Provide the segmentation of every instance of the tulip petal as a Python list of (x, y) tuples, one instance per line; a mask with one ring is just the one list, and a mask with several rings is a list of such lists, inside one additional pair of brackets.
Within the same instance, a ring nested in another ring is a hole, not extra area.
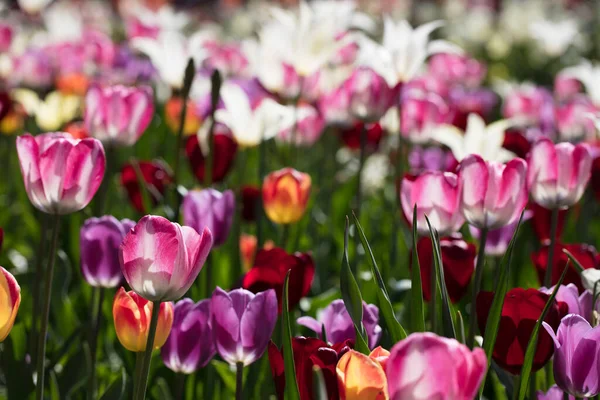
[(244, 349), (244, 364), (249, 365), (262, 356), (270, 339), (277, 320), (277, 299), (275, 291), (272, 288), (266, 291), (258, 293), (248, 304), (240, 322), (241, 343)]

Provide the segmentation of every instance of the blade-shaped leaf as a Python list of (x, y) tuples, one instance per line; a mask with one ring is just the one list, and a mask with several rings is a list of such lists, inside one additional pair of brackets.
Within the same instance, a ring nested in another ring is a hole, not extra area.
[(561, 250), (566, 254), (569, 259), (574, 265), (578, 271), (580, 273), (586, 269), (582, 266), (582, 264), (566, 249)]
[(313, 398), (316, 400), (328, 400), (329, 396), (328, 395), (326, 386), (325, 381), (322, 370), (317, 366), (313, 366)]
[(457, 340), (465, 345), (466, 341), (465, 331), (464, 324), (464, 320), (461, 312), (457, 311), (456, 315), (457, 331)]
[(284, 283), (282, 299), (283, 303), (282, 312), (282, 327), (283, 333), (282, 337), (283, 351), (286, 385), (285, 384), (286, 398), (289, 400), (299, 400), (300, 398), (296, 377), (292, 344), (292, 335), (290, 321), (288, 300), (289, 286), (289, 281), (291, 270), (288, 270)]
[[(417, 247), (417, 224), (414, 222), (412, 232), (413, 243), (412, 250), (411, 281), (411, 305), (410, 312), (411, 328), (413, 332), (424, 332), (425, 330), (423, 298), (420, 265)], [(417, 221), (417, 205), (415, 204), (413, 212), (413, 221)]]
[(533, 329), (527, 348), (521, 372), (521, 378), (519, 382), (518, 396), (518, 400), (524, 400), (527, 394), (527, 390), (532, 369), (533, 361), (537, 347), (539, 331), (542, 323), (555, 299), (560, 286), (564, 279), (569, 266), (567, 261), (567, 264), (564, 270), (554, 289)]
[(394, 315), (394, 311), (384, 282), (378, 267), (372, 250), (367, 240), (364, 232), (357, 217), (353, 213), (353, 219), (363, 246), (369, 255), (372, 275), (378, 287), (377, 293), (381, 313), (389, 331), (392, 341), (395, 343), (407, 337), (406, 332)]
[(121, 376), (113, 381), (102, 395), (101, 400), (120, 400), (126, 398), (128, 376), (124, 368), (121, 368)]

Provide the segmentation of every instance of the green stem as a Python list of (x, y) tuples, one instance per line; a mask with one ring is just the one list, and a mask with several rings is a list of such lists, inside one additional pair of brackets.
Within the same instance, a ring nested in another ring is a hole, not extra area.
[(179, 193), (178, 188), (180, 176), (180, 166), (181, 152), (185, 122), (187, 111), (187, 97), (184, 92), (182, 99), (183, 103), (179, 123), (179, 127), (177, 136), (176, 147), (176, 151), (173, 170), (173, 181), (175, 189), (175, 207), (174, 211), (175, 215), (174, 220), (178, 222), (180, 210), (181, 197)]
[[(280, 247), (284, 249), (287, 249), (287, 243), (289, 238), (290, 224), (282, 224), (281, 226)], [(257, 249), (259, 248), (257, 243)]]
[[(257, 247), (258, 249), (262, 248), (264, 237), (263, 214), (262, 199), (258, 202), (256, 213), (256, 225)], [(266, 159), (265, 154), (265, 143), (262, 137), (258, 146), (258, 176), (259, 188), (262, 188), (263, 181), (266, 169), (265, 164)], [(241, 168), (245, 168), (244, 164)]]
[(132, 399), (136, 399), (139, 388), (140, 375), (142, 368), (144, 353), (142, 352), (136, 352), (136, 361), (134, 374), (133, 381), (133, 392)]
[(37, 367), (36, 400), (42, 400), (44, 392), (44, 369), (45, 359), (46, 339), (48, 328), (48, 322), (50, 310), (51, 293), (54, 268), (58, 242), (60, 216), (58, 214), (53, 216), (54, 220), (53, 223), (51, 245), (48, 255), (48, 265), (45, 278), (44, 299), (45, 300), (38, 340), (37, 355), (36, 359)]
[(243, 369), (244, 365), (242, 362), (238, 362), (237, 364), (236, 362), (236, 394), (235, 396), (236, 400), (242, 400), (243, 388)]
[(90, 368), (90, 375), (88, 381), (88, 394), (87, 392), (88, 399), (92, 400), (96, 398), (96, 374), (97, 352), (97, 345), (98, 333), (100, 328), (102, 313), (102, 308), (104, 299), (105, 289), (101, 287), (95, 288), (92, 305), (93, 310), (92, 313), (93, 317), (91, 334), (90, 339), (90, 357), (91, 361)]
[(107, 207), (108, 202), (107, 194), (109, 190), (110, 185), (115, 169), (115, 165), (116, 161), (114, 145), (108, 142), (104, 147), (105, 149), (106, 167), (105, 174), (100, 186), (94, 199), (94, 215), (101, 216), (104, 212)]
[(552, 276), (553, 262), (556, 240), (558, 224), (559, 211), (558, 207), (553, 209), (552, 208), (551, 219), (550, 244), (548, 250), (547, 266), (545, 275), (544, 280), (544, 286), (548, 288), (552, 287)]
[(485, 261), (485, 249), (488, 232), (488, 228), (484, 228), (480, 230), (480, 235), (479, 246), (475, 271), (475, 277), (473, 282), (471, 300), (471, 305), (470, 326), (467, 344), (468, 348), (473, 348), (476, 329), (476, 307), (475, 307), (477, 295), (480, 289)]
[(205, 294), (204, 298), (210, 297), (213, 289), (213, 273), (212, 275), (213, 267), (213, 257), (211, 253), (209, 253), (204, 267), (203, 269), (206, 269), (205, 278)]
[(431, 329), (433, 333), (437, 333), (437, 280), (435, 268), (435, 263), (432, 257), (431, 267), (430, 265), (431, 270), (430, 275), (431, 276), (430, 281), (430, 309)]
[(186, 375), (182, 373), (176, 373), (175, 382), (175, 399), (181, 399), (185, 398), (185, 386), (187, 375)]
[[(356, 204), (355, 205), (355, 213), (357, 218), (360, 219), (362, 202), (362, 174), (366, 157), (367, 131), (366, 124), (363, 123), (360, 135), (360, 142), (359, 165), (357, 175), (357, 179), (355, 197)], [(360, 242), (359, 234), (355, 234), (355, 250), (353, 262), (351, 264), (353, 274), (357, 277), (358, 269), (358, 249)]]
[(145, 350), (143, 354), (142, 363), (139, 377), (139, 381), (136, 397), (137, 400), (144, 400), (145, 396), (149, 370), (150, 366), (156, 331), (161, 302), (159, 301), (154, 301), (153, 304), (152, 315), (148, 333), (148, 337)]
[[(38, 327), (38, 320), (40, 293), (40, 284), (42, 281), (42, 270), (46, 241), (47, 243), (46, 237), (48, 229), (48, 221), (49, 217), (45, 214), (41, 213), (41, 226), (39, 246), (35, 268), (34, 289), (33, 287), (32, 322), (30, 344), (30, 354), (35, 355), (37, 349), (36, 342)], [(37, 359), (33, 358), (32, 362), (35, 363)]]

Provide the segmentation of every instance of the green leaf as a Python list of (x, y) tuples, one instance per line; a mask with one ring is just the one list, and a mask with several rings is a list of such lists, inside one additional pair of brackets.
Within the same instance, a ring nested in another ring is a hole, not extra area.
[(363, 246), (369, 255), (372, 275), (377, 285), (378, 289), (376, 292), (379, 302), (380, 310), (393, 342), (395, 343), (407, 337), (406, 332), (396, 318), (386, 287), (380, 272), (372, 250), (366, 238), (365, 234), (359, 221), (355, 214), (353, 214), (353, 219)]
[(61, 400), (59, 386), (56, 375), (54, 371), (49, 371), (49, 375), (50, 379), (49, 378), (50, 394), (50, 399), (53, 400)]
[(434, 263), (437, 286), (441, 294), (442, 304), (442, 316), (444, 335), (449, 338), (456, 338), (456, 331), (452, 314), (452, 310), (445, 282), (440, 245), (440, 241), (438, 233), (431, 225), (427, 215), (425, 218), (428, 226), (432, 243), (434, 259)]
[[(509, 282), (509, 276), (510, 264), (512, 259), (512, 255), (517, 236), (522, 222), (523, 212), (522, 212), (518, 223), (512, 238), (507, 249), (501, 261), (500, 270), (491, 307), (489, 312), (484, 334), (483, 347), (487, 358), (488, 370), (492, 360), (492, 355), (499, 329), (503, 305), (506, 294), (508, 290)], [(483, 379), (480, 389), (480, 395), (482, 395), (487, 373)], [(473, 309), (471, 318), (477, 318)]]
[(457, 340), (462, 343), (465, 344), (466, 342), (466, 338), (464, 324), (464, 320), (461, 312), (459, 309), (456, 313), (456, 318), (458, 327), (457, 336)]
[(236, 380), (235, 373), (227, 363), (220, 361), (216, 360), (212, 360), (211, 363), (212, 364), (225, 385), (230, 392), (235, 393), (236, 387)]
[[(411, 303), (410, 314), (411, 328), (413, 332), (424, 332), (425, 330), (423, 298), (420, 265), (417, 248), (417, 224), (413, 223), (412, 236), (413, 241), (412, 252), (411, 279)], [(413, 212), (413, 221), (417, 221), (417, 205), (415, 204)]]
[(360, 352), (366, 355), (370, 355), (370, 350), (368, 346), (367, 342), (363, 334), (359, 331), (359, 327), (355, 324), (354, 325), (356, 336), (355, 350)]
[(313, 366), (313, 398), (316, 400), (328, 400), (329, 397), (327, 391), (323, 374), (321, 368), (317, 367), (318, 366)]
[(519, 382), (518, 396), (518, 400), (524, 400), (526, 396), (534, 358), (538, 340), (538, 334), (542, 323), (554, 301), (560, 286), (564, 279), (569, 266), (568, 267), (568, 261), (562, 274), (554, 289), (533, 329), (527, 348), (521, 372), (521, 378)]
[(100, 400), (123, 400), (126, 398), (127, 390), (127, 383), (128, 377), (126, 372), (123, 367), (121, 370), (121, 376), (113, 381), (100, 398)]
[(582, 266), (582, 264), (566, 249), (561, 250), (566, 254), (569, 259), (574, 265), (578, 271), (578, 273), (580, 273), (586, 269)]
[(290, 321), (288, 298), (289, 288), (289, 281), (291, 270), (288, 270), (284, 283), (282, 299), (283, 303), (282, 312), (282, 324), (283, 334), (282, 336), (285, 379), (286, 381), (285, 389), (287, 396), (286, 395), (287, 400), (299, 400), (300, 398), (298, 386), (296, 381), (296, 377), (292, 344), (292, 335)]

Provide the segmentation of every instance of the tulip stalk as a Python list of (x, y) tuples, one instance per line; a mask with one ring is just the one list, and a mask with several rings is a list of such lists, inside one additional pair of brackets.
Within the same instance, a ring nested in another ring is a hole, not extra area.
[(557, 232), (558, 227), (559, 207), (552, 208), (551, 219), (550, 244), (549, 245), (547, 263), (546, 272), (544, 278), (544, 286), (548, 288), (552, 286), (552, 274), (554, 253), (555, 249)]
[(471, 310), (469, 334), (467, 342), (467, 346), (472, 349), (474, 344), (474, 339), (475, 335), (477, 318), (476, 317), (475, 306), (477, 295), (479, 292), (483, 275), (483, 270), (485, 262), (485, 249), (488, 232), (488, 228), (486, 227), (481, 229), (479, 245), (476, 264), (475, 275), (473, 283), (471, 299)]
[[(357, 174), (357, 179), (355, 199), (356, 200), (355, 211), (356, 219), (360, 219), (360, 215), (362, 199), (362, 174), (366, 157), (367, 132), (367, 128), (365, 123), (363, 123), (360, 135), (360, 141), (359, 166)], [(352, 271), (356, 276), (358, 269), (358, 248), (360, 241), (359, 235), (355, 235), (355, 254), (354, 261), (352, 264)]]
[(236, 400), (242, 400), (243, 396), (243, 372), (244, 364), (241, 362), (237, 362), (236, 365), (236, 394), (235, 396)]
[(88, 399), (92, 400), (95, 398), (96, 390), (95, 386), (96, 384), (96, 373), (97, 351), (97, 344), (98, 334), (100, 327), (102, 312), (102, 307), (104, 299), (105, 289), (101, 287), (96, 288), (92, 297), (92, 316), (93, 316), (91, 333), (90, 338), (90, 357), (91, 361), (90, 368), (90, 375), (88, 381)]
[(42, 266), (45, 249), (48, 220), (48, 218), (45, 214), (41, 214), (41, 221), (40, 240), (39, 244), (35, 269), (35, 275), (33, 292), (32, 315), (32, 330), (30, 346), (30, 353), (35, 355), (36, 345), (36, 333), (38, 329), (38, 316), (40, 293), (40, 284), (42, 280)]
[(44, 392), (44, 369), (45, 359), (46, 339), (48, 328), (48, 322), (50, 310), (51, 293), (53, 276), (56, 255), (58, 242), (59, 225), (61, 216), (57, 214), (53, 216), (53, 224), (51, 242), (51, 246), (48, 253), (48, 266), (46, 270), (44, 293), (44, 306), (38, 340), (36, 363), (37, 378), (36, 387), (36, 400), (42, 400)]
[(138, 359), (138, 363), (141, 359), (141, 363), (139, 371), (138, 382), (136, 386), (137, 390), (134, 396), (134, 400), (144, 400), (145, 396), (151, 359), (154, 346), (154, 341), (156, 333), (161, 302), (159, 301), (153, 301), (152, 315), (148, 333), (148, 337), (145, 350), (142, 357)]

